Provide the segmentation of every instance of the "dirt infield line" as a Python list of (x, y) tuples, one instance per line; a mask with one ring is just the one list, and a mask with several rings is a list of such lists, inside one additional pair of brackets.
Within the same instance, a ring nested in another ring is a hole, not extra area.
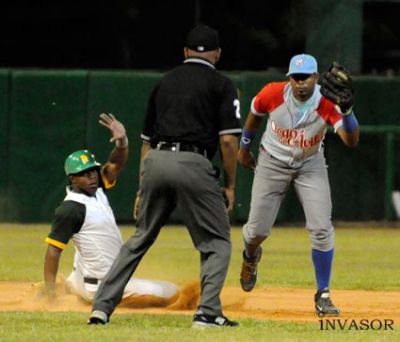
[[(237, 287), (225, 287), (222, 293), (222, 298), (224, 313), (235, 318), (251, 318), (263, 320), (274, 320), (308, 322), (315, 322), (319, 320), (313, 309), (313, 299), (314, 291), (310, 289), (278, 288), (256, 288), (250, 293), (246, 293)], [(396, 325), (400, 324), (400, 291), (332, 290), (332, 297), (335, 303), (342, 311), (340, 318), (356, 320), (390, 319), (394, 321)], [(67, 311), (90, 312), (91, 305), (80, 300), (76, 296), (61, 290), (58, 293), (56, 302), (50, 303), (39, 295), (40, 284), (28, 282), (0, 282), (0, 311), (38, 311), (63, 312)], [(182, 314), (187, 315), (192, 315), (196, 306), (198, 297), (198, 290), (194, 284), (182, 286), (181, 297), (175, 303), (167, 307), (145, 307), (149, 305), (158, 305), (154, 303), (149, 304), (146, 298), (132, 302), (130, 306), (116, 308), (116, 313)]]

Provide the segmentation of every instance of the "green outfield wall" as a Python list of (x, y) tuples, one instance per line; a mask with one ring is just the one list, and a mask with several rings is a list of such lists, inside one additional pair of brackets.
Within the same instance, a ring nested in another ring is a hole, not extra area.
[[(97, 155), (98, 160), (105, 161), (113, 146), (108, 142), (110, 133), (98, 124), (98, 115), (102, 112), (112, 112), (126, 124), (130, 142), (130, 152), (128, 164), (119, 178), (117, 187), (108, 194), (119, 222), (131, 222), (132, 202), (137, 189), (139, 152), (141, 144), (140, 135), (148, 94), (162, 73), (157, 72), (64, 70), (14, 70), (2, 69), (0, 73), (0, 221), (37, 222), (51, 222), (55, 208), (64, 198), (66, 182), (63, 166), (65, 157), (74, 150), (88, 148)], [(399, 159), (397, 149), (399, 145), (400, 127), (398, 100), (400, 96), (400, 78), (358, 77), (355, 81), (356, 113), (363, 130), (359, 147), (353, 151), (344, 147), (337, 136), (331, 131), (327, 134), (325, 145), (332, 191), (334, 220), (394, 220), (394, 212), (390, 201), (391, 191), (400, 188), (398, 171)], [(242, 122), (246, 118), (252, 96), (268, 81), (284, 79), (284, 75), (249, 72), (225, 73), (232, 78), (239, 90), (241, 100)], [(234, 222), (241, 222), (247, 219), (250, 200), (252, 173), (239, 167), (238, 176), (236, 206), (232, 218)], [(297, 222), (305, 220), (294, 192), (290, 190), (279, 214), (278, 222)], [(171, 218), (179, 221), (179, 209)], [(255, 145), (254, 153), (258, 153)]]

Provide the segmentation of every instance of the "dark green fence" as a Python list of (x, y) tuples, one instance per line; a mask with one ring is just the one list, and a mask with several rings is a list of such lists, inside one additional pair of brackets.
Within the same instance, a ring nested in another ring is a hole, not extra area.
[[(112, 147), (108, 141), (110, 133), (98, 124), (98, 115), (102, 112), (112, 112), (126, 124), (130, 140), (130, 154), (127, 166), (119, 178), (118, 185), (109, 195), (118, 221), (130, 221), (133, 197), (137, 189), (139, 152), (141, 144), (140, 135), (147, 98), (152, 87), (162, 74), (158, 72), (61, 70), (52, 71), (38, 70), (0, 70), (0, 217), (1, 221), (50, 222), (55, 208), (64, 197), (66, 180), (63, 170), (63, 163), (66, 156), (75, 150), (87, 147), (95, 153), (100, 161), (105, 161)], [(394, 219), (390, 200), (391, 190), (400, 188), (397, 172), (399, 159), (396, 150), (400, 134), (397, 101), (400, 96), (400, 78), (384, 78), (361, 77), (355, 79), (357, 116), (363, 128), (360, 146), (354, 150), (346, 148), (332, 132), (328, 133), (325, 143), (331, 183), (334, 207), (333, 218), (337, 220), (373, 220)], [(281, 74), (240, 72), (228, 74), (234, 81), (240, 92), (242, 117), (244, 123), (252, 97), (267, 81), (285, 79)], [(244, 221), (248, 216), (252, 178), (252, 173), (239, 167), (236, 206), (233, 216), (234, 221)], [(303, 214), (294, 192), (289, 192), (277, 220), (286, 222), (303, 221)]]

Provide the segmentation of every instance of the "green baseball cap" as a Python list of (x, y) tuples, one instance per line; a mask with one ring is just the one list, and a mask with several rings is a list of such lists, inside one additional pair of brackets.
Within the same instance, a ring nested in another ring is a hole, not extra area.
[(101, 164), (96, 161), (94, 155), (90, 151), (86, 150), (80, 150), (72, 153), (66, 158), (64, 168), (65, 168), (65, 172), (67, 176), (71, 174), (76, 174), (91, 168), (95, 167), (99, 168)]

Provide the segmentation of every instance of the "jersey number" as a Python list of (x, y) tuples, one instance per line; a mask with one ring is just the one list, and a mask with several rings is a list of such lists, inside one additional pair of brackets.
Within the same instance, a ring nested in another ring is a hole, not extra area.
[(236, 118), (240, 119), (241, 118), (240, 109), (240, 101), (237, 99), (236, 98), (233, 102), (234, 107), (236, 108), (235, 112)]

